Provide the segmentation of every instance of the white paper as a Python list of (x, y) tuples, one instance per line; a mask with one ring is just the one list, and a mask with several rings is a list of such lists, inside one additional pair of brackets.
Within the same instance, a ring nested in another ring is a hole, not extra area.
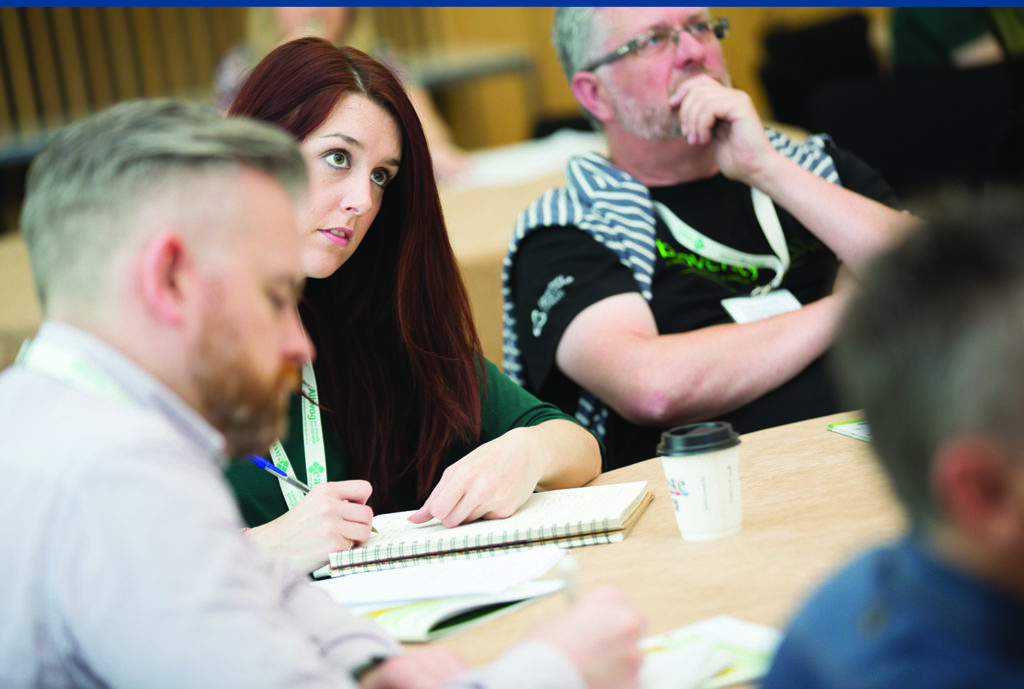
[(720, 302), (736, 323), (745, 323), (759, 320), (783, 313), (801, 309), (801, 304), (788, 289), (776, 289), (762, 295), (754, 296), (736, 297), (724, 299)]
[(828, 425), (828, 430), (854, 438), (868, 442), (872, 441), (871, 431), (868, 422), (860, 420), (849, 421), (832, 423)]
[(701, 640), (692, 644), (645, 654), (639, 678), (639, 689), (698, 689), (703, 683), (728, 667), (729, 659), (725, 653), (717, 649), (709, 641)]
[(544, 546), (535, 548), (526, 548), (482, 558), (450, 561), (342, 576), (314, 582), (340, 603), (348, 606), (407, 601), (470, 595), (496, 594), (545, 574), (568, 552), (556, 546)]
[[(382, 604), (350, 606), (349, 610), (355, 614), (373, 619), (398, 640), (404, 642), (426, 642), (449, 635), (511, 611), (560, 590), (564, 582), (554, 579), (542, 579), (525, 582), (498, 594), (462, 596), (422, 600), (399, 604)], [(482, 607), (490, 607), (496, 604), (505, 604), (481, 615), (453, 623), (453, 618)]]

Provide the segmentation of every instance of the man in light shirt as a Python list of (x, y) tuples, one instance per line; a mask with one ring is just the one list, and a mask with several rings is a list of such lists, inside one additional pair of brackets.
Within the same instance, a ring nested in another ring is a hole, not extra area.
[(268, 126), (238, 118), (224, 119), (210, 108), (176, 101), (139, 101), (121, 104), (64, 129), (31, 164), (21, 224), (44, 314), (44, 324), (13, 366), (0, 374), (0, 474), (4, 586), (0, 594), (0, 684), (4, 687), (363, 687), (370, 689), (433, 687), (611, 687), (633, 683), (638, 669), (640, 621), (618, 592), (598, 589), (567, 615), (542, 627), (492, 665), (474, 670), (449, 651), (430, 647), (407, 653), (373, 622), (353, 617), (286, 564), (255, 548), (241, 536), (242, 522), (221, 474), (226, 457), (262, 449), (281, 433), (288, 396), (297, 384), (300, 366), (313, 355), (295, 308), (301, 285), (295, 211), (307, 189), (304, 162), (289, 136)]

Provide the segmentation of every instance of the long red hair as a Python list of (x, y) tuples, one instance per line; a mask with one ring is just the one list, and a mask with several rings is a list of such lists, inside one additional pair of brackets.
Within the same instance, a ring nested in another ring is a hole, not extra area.
[[(376, 510), (408, 509), (410, 501), (425, 499), (434, 484), (442, 457), (454, 441), (474, 442), (479, 438), (481, 422), (478, 370), (481, 348), (466, 292), (446, 231), (430, 156), (420, 121), (400, 82), (389, 68), (355, 48), (337, 46), (318, 38), (302, 38), (283, 44), (267, 55), (245, 80), (228, 114), (252, 117), (281, 126), (301, 141), (324, 121), (341, 98), (350, 93), (362, 94), (392, 115), (402, 133), (402, 161), (399, 173), (387, 186), (379, 214), (356, 252), (331, 277), (308, 280), (299, 312), (317, 350), (317, 379), (323, 415), (351, 450), (352, 478), (366, 478), (374, 484), (372, 504)], [(398, 486), (412, 479), (416, 495), (403, 495)]]

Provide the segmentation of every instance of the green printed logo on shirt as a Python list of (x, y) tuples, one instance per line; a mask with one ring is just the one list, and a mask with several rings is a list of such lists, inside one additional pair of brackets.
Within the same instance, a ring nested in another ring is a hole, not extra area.
[(675, 248), (661, 239), (656, 239), (657, 249), (665, 267), (679, 269), (682, 274), (696, 274), (721, 284), (737, 283), (747, 285), (755, 284), (758, 278), (759, 270), (758, 266), (736, 266), (710, 259), (693, 252)]

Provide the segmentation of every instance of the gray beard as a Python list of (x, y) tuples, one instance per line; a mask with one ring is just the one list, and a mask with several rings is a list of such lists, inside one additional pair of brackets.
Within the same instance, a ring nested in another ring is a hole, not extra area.
[(617, 122), (622, 129), (635, 136), (648, 140), (668, 140), (682, 137), (681, 124), (676, 113), (666, 106), (641, 105), (635, 100), (627, 96), (620, 96), (616, 95), (613, 106)]
[[(660, 105), (645, 105), (629, 95), (620, 94), (605, 82), (611, 93), (614, 113), (619, 126), (630, 134), (651, 141), (669, 140), (683, 138), (678, 112), (668, 107), (667, 103)], [(679, 81), (674, 83), (669, 92), (673, 91), (683, 78), (700, 74), (708, 74), (727, 87), (732, 85), (728, 75), (721, 76), (702, 68), (687, 70)]]

